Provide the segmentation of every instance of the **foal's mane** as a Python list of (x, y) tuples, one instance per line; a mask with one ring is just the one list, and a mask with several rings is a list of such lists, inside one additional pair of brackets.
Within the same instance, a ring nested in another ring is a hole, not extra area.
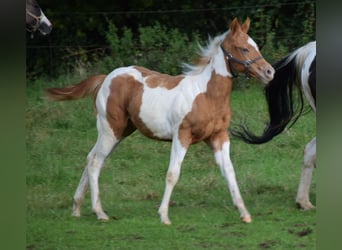
[(196, 61), (196, 64), (191, 64), (183, 63), (183, 74), (188, 75), (195, 75), (201, 73), (208, 64), (211, 63), (213, 58), (217, 53), (223, 40), (228, 33), (229, 31), (226, 32), (213, 38), (212, 39), (209, 35), (208, 41), (206, 47), (202, 47), (199, 43), (198, 45), (199, 49), (199, 57)]

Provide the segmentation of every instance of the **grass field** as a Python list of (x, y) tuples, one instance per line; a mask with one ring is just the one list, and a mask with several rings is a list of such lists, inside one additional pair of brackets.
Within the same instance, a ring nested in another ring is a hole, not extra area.
[[(41, 98), (42, 89), (51, 86), (60, 86), (76, 82), (78, 79), (62, 79), (52, 82), (36, 81), (27, 84), (27, 99), (26, 122), (27, 135), (26, 202), (26, 227), (27, 249), (249, 249), (316, 249), (316, 210), (303, 212), (297, 209), (294, 202), (301, 169), (304, 145), (316, 134), (315, 116), (310, 111), (302, 116), (294, 126), (267, 144), (261, 145), (248, 145), (232, 137), (231, 156), (235, 169), (239, 186), (246, 205), (252, 216), (253, 221), (250, 225), (240, 222), (238, 211), (234, 208), (225, 182), (214, 162), (213, 155), (204, 142), (191, 146), (185, 158), (180, 179), (173, 193), (169, 214), (173, 225), (167, 226), (161, 224), (157, 212), (164, 189), (164, 181), (169, 159), (170, 143), (155, 141), (142, 137), (139, 133), (135, 133), (121, 144), (117, 151), (108, 158), (102, 171), (100, 179), (100, 188), (103, 207), (111, 219), (107, 222), (97, 221), (96, 216), (91, 212), (89, 192), (82, 207), (82, 216), (78, 218), (71, 217), (72, 198), (85, 164), (85, 158), (95, 142), (97, 135), (91, 98), (72, 102), (47, 102)], [(232, 94), (233, 126), (244, 121), (257, 132), (262, 130), (267, 117), (261, 83), (245, 84), (242, 79), (235, 82), (236, 86)], [(316, 203), (316, 177), (314, 172), (311, 194), (311, 202)]]

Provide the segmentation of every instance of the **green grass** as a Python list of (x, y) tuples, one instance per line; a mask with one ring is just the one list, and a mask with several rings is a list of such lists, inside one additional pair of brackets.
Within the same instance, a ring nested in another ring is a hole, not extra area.
[[(232, 137), (231, 156), (235, 169), (239, 186), (246, 205), (252, 215), (253, 220), (251, 224), (240, 223), (238, 211), (234, 208), (225, 182), (214, 162), (213, 155), (204, 142), (191, 146), (185, 158), (180, 179), (173, 193), (171, 206), (169, 212), (172, 226), (165, 226), (160, 223), (157, 211), (164, 191), (164, 181), (169, 159), (170, 143), (155, 141), (142, 137), (139, 133), (135, 133), (121, 144), (117, 151), (108, 158), (102, 171), (100, 179), (102, 205), (112, 220), (101, 223), (91, 211), (89, 192), (81, 209), (82, 215), (79, 219), (71, 216), (72, 198), (85, 164), (85, 158), (95, 142), (97, 135), (91, 98), (72, 102), (48, 102), (41, 99), (41, 90), (48, 86), (57, 86), (72, 83), (79, 79), (66, 79), (48, 83), (41, 80), (28, 84), (27, 93), (26, 128), (27, 128), (26, 215), (27, 249), (285, 249), (316, 249), (316, 210), (303, 212), (297, 209), (294, 202), (301, 169), (303, 147), (315, 134), (315, 116), (310, 112), (301, 117), (294, 126), (267, 144), (261, 145), (248, 145)], [(232, 126), (244, 121), (254, 130), (262, 131), (267, 115), (261, 84), (245, 84), (239, 79), (232, 95)], [(316, 180), (314, 172), (311, 194), (311, 201), (316, 204)]]

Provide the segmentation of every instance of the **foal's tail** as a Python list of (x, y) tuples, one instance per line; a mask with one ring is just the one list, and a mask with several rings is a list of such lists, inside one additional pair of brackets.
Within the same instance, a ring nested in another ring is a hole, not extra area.
[(88, 78), (84, 80), (77, 84), (64, 87), (60, 88), (49, 88), (45, 90), (45, 94), (48, 99), (57, 101), (68, 100), (73, 100), (80, 99), (89, 95), (93, 95), (95, 97), (106, 76), (107, 75), (96, 75)]

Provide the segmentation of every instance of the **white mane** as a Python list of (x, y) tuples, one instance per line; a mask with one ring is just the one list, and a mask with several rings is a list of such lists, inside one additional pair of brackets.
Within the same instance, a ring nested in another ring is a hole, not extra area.
[[(206, 47), (203, 47), (199, 44), (198, 44), (200, 52), (199, 54), (201, 63), (197, 65), (192, 65), (185, 63), (183, 63), (183, 74), (188, 75), (195, 75), (200, 73), (207, 67), (209, 63), (212, 63), (212, 60), (217, 53), (221, 43), (228, 33), (229, 31), (217, 36), (213, 39), (209, 36), (208, 42)], [(208, 63), (203, 63), (203, 62), (207, 62)]]

